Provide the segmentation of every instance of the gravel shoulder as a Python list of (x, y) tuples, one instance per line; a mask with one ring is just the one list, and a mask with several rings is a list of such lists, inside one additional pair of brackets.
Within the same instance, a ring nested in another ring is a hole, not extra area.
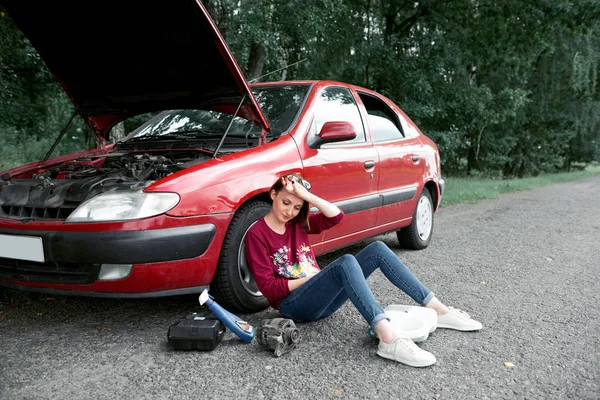
[[(245, 344), (229, 331), (214, 352), (177, 352), (167, 345), (167, 328), (185, 314), (200, 310), (195, 297), (136, 300), (92, 299), (88, 298), (32, 296), (30, 302), (0, 303), (0, 399), (115, 399), (216, 398), (281, 399), (328, 398), (361, 399), (600, 399), (600, 205), (600, 176), (588, 179), (503, 195), (497, 199), (444, 207), (436, 215), (434, 238), (427, 249), (416, 252), (399, 249), (394, 233), (380, 236), (416, 274), (446, 304), (462, 308), (484, 324), (484, 329), (474, 334), (438, 329), (421, 346), (437, 356), (436, 365), (418, 370), (376, 356), (376, 341), (367, 336), (367, 325), (350, 303), (325, 320), (299, 325), (301, 340), (298, 348), (278, 359), (254, 343)], [(413, 304), (412, 299), (395, 289), (378, 270), (368, 281), (381, 304)], [(279, 316), (273, 309), (244, 317), (255, 326), (260, 326), (262, 319)], [(322, 265), (344, 252), (336, 252), (318, 259)], [(343, 250), (350, 253), (359, 250), (364, 244)]]

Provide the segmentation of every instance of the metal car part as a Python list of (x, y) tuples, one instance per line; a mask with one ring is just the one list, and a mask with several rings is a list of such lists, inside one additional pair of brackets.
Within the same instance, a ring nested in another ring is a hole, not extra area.
[(300, 333), (292, 319), (278, 318), (268, 320), (263, 320), (262, 325), (258, 330), (256, 336), (258, 342), (265, 350), (272, 351), (276, 357), (280, 357), (282, 355), (287, 353), (296, 348), (297, 344), (300, 339)]

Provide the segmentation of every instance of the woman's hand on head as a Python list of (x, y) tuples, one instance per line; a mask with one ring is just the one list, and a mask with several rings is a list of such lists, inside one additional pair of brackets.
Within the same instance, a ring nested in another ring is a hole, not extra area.
[(336, 216), (340, 213), (340, 209), (330, 202), (319, 197), (313, 193), (309, 192), (301, 182), (297, 182), (292, 178), (288, 178), (289, 174), (281, 178), (283, 187), (286, 192), (294, 195), (320, 210), (325, 216), (331, 218)]
[(309, 197), (310, 199), (310, 193), (301, 183), (291, 180), (286, 177), (281, 177), (282, 181), (284, 190), (289, 193), (294, 195), (305, 201), (310, 202)]

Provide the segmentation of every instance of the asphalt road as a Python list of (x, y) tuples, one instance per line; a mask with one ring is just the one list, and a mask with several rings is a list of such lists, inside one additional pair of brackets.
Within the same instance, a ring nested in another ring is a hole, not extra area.
[[(600, 177), (590, 179), (505, 195), (495, 200), (445, 207), (436, 214), (435, 237), (427, 250), (411, 252), (398, 249), (395, 235), (380, 236), (444, 302), (462, 308), (484, 324), (484, 329), (476, 334), (437, 329), (421, 346), (437, 355), (436, 365), (418, 370), (376, 356), (376, 341), (366, 336), (367, 325), (349, 303), (328, 319), (300, 326), (301, 340), (298, 348), (278, 359), (254, 343), (245, 344), (230, 332), (213, 352), (176, 352), (166, 343), (168, 326), (187, 313), (199, 310), (195, 297), (145, 300), (119, 300), (39, 297), (0, 306), (0, 399), (164, 399), (168, 398), (329, 399), (600, 399), (600, 200)], [(394, 288), (378, 270), (369, 281), (381, 304), (413, 304), (411, 299)], [(257, 327), (263, 318), (277, 317), (274, 311), (244, 316)], [(338, 253), (320, 258), (322, 264)]]

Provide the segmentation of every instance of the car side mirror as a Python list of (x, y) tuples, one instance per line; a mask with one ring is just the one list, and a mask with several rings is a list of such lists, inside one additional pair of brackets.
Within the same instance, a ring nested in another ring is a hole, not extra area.
[(309, 147), (315, 149), (319, 148), (324, 144), (352, 140), (356, 137), (356, 132), (352, 123), (345, 121), (329, 121), (323, 125), (318, 135), (309, 137), (308, 144)]

